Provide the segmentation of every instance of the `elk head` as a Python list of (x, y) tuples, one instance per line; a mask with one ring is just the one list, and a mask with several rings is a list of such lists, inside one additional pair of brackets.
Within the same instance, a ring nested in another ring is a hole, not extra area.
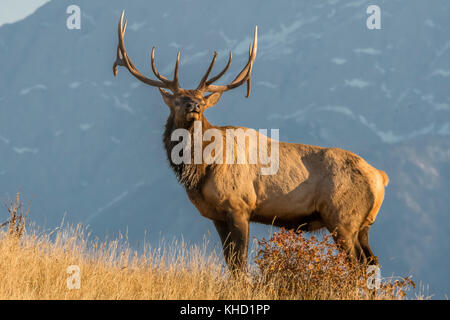
[(158, 80), (151, 79), (141, 74), (131, 61), (125, 49), (124, 40), (127, 22), (123, 23), (124, 12), (122, 12), (118, 26), (118, 37), (117, 58), (113, 65), (113, 70), (115, 77), (118, 73), (117, 66), (123, 66), (127, 68), (131, 74), (139, 80), (151, 86), (158, 87), (164, 101), (170, 109), (170, 112), (176, 127), (190, 127), (195, 120), (202, 120), (204, 110), (215, 105), (219, 100), (223, 92), (236, 88), (247, 82), (247, 97), (249, 96), (251, 87), (251, 73), (254, 60), (256, 56), (257, 48), (257, 27), (255, 27), (253, 44), (250, 45), (248, 62), (235, 79), (230, 83), (226, 85), (214, 85), (213, 83), (220, 79), (228, 70), (232, 61), (232, 53), (230, 52), (228, 62), (224, 69), (216, 75), (210, 78), (209, 77), (217, 58), (216, 51), (209, 66), (196, 89), (188, 90), (180, 88), (178, 80), (178, 72), (180, 61), (180, 52), (178, 52), (172, 81), (158, 73), (155, 63), (155, 47), (153, 47), (151, 55), (151, 66), (154, 74)]

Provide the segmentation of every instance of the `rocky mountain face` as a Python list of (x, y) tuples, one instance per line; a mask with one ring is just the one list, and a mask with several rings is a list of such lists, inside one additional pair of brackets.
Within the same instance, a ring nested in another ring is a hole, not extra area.
[[(240, 125), (260, 129), (280, 128), (280, 140), (348, 149), (362, 156), (374, 166), (387, 172), (390, 178), (385, 201), (371, 232), (372, 247), (381, 260), (383, 276), (413, 274), (413, 279), (430, 285), (430, 292), (441, 298), (450, 288), (449, 266), (450, 196), (450, 41), (450, 2), (442, 0), (426, 3), (422, 0), (377, 1), (381, 9), (382, 30), (369, 30), (366, 26), (368, 0), (290, 1), (131, 1), (107, 0), (61, 1), (50, 2), (22, 21), (0, 27), (0, 194), (4, 197), (21, 189), (26, 199), (33, 199), (31, 217), (37, 224), (51, 228), (60, 224), (64, 215), (68, 222), (89, 224), (94, 235), (102, 236), (128, 230), (131, 243), (145, 240), (156, 243), (163, 238), (183, 237), (189, 242), (200, 242), (210, 230), (212, 242), (219, 241), (212, 224), (198, 213), (168, 167), (161, 141), (163, 128), (168, 112), (157, 90), (143, 85), (123, 69), (115, 79), (112, 72), (117, 42), (117, 22), (123, 8), (129, 21), (126, 39), (128, 53), (142, 72), (151, 76), (148, 54), (155, 45), (157, 65), (162, 74), (171, 74), (177, 50), (181, 50), (181, 86), (195, 88), (216, 49), (219, 54), (217, 70), (225, 64), (229, 49), (233, 49), (234, 61), (228, 76), (221, 81), (230, 81), (245, 63), (254, 25), (259, 26), (259, 49), (253, 72), (253, 89), (250, 99), (244, 99), (245, 89), (240, 88), (225, 94), (218, 105), (207, 112), (209, 121), (219, 125)], [(68, 30), (66, 8), (73, 3), (81, 8), (81, 30)], [(252, 235), (267, 235), (267, 227), (253, 226)]]

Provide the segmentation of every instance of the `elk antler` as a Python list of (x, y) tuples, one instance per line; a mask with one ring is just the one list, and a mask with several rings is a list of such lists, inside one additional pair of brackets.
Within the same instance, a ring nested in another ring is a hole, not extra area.
[(214, 85), (212, 84), (220, 78), (229, 68), (231, 64), (232, 58), (232, 54), (230, 51), (229, 59), (227, 64), (223, 70), (218, 74), (212, 78), (208, 80), (207, 79), (212, 70), (217, 57), (217, 53), (215, 52), (212, 60), (206, 72), (197, 88), (199, 90), (206, 92), (224, 92), (238, 87), (247, 81), (247, 93), (246, 97), (249, 97), (250, 92), (251, 88), (251, 72), (256, 55), (257, 51), (257, 26), (255, 26), (253, 43), (249, 49), (249, 59), (246, 65), (243, 69), (238, 75), (230, 84), (226, 85)]
[(123, 11), (120, 18), (118, 26), (118, 39), (117, 56), (116, 60), (113, 65), (113, 72), (115, 77), (118, 71), (116, 66), (123, 66), (127, 68), (131, 74), (141, 81), (149, 85), (161, 88), (165, 88), (169, 89), (173, 92), (179, 91), (178, 74), (180, 56), (180, 52), (178, 52), (174, 73), (174, 77), (173, 80), (169, 80), (163, 76), (159, 74), (156, 68), (154, 60), (154, 53), (155, 49), (153, 46), (151, 57), (151, 61), (152, 69), (155, 75), (160, 81), (155, 80), (148, 78), (140, 73), (138, 69), (134, 65), (129, 58), (125, 48), (124, 42), (124, 38), (127, 25), (127, 20), (123, 25), (124, 11)]
[[(166, 88), (175, 93), (180, 90), (178, 79), (178, 72), (180, 60), (180, 52), (178, 52), (174, 72), (173, 81), (159, 74), (156, 68), (155, 61), (155, 47), (152, 48), (151, 57), (151, 66), (154, 74), (159, 80), (154, 80), (142, 75), (129, 58), (124, 45), (124, 38), (127, 25), (127, 21), (123, 22), (124, 14), (123, 10), (118, 25), (118, 37), (117, 58), (113, 65), (113, 72), (115, 77), (118, 72), (117, 66), (123, 66), (127, 68), (131, 74), (141, 81), (149, 85), (161, 88)], [(250, 45), (249, 52), (249, 59), (245, 67), (231, 83), (227, 85), (213, 85), (213, 83), (222, 77), (228, 70), (232, 61), (232, 53), (230, 52), (228, 62), (224, 69), (215, 76), (208, 80), (210, 74), (217, 58), (217, 52), (214, 52), (213, 58), (205, 74), (202, 78), (197, 88), (200, 92), (224, 92), (238, 87), (247, 82), (247, 97), (249, 96), (251, 88), (251, 73), (257, 50), (257, 27), (255, 27), (253, 44)]]

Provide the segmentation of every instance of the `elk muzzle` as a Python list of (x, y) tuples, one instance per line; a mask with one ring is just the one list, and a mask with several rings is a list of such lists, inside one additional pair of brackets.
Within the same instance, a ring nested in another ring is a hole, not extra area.
[(201, 108), (199, 104), (192, 102), (194, 103), (189, 103), (186, 107), (186, 120), (188, 121), (192, 121), (199, 120)]

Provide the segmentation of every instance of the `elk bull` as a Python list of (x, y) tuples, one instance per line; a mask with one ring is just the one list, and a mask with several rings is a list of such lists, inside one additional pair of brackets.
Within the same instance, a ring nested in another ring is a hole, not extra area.
[[(188, 197), (202, 215), (212, 220), (221, 238), (224, 256), (231, 270), (246, 269), (249, 235), (249, 222), (255, 222), (310, 231), (325, 228), (332, 232), (334, 239), (349, 256), (353, 260), (376, 263), (376, 259), (368, 243), (369, 229), (376, 217), (384, 198), (385, 187), (389, 180), (386, 173), (373, 167), (360, 157), (346, 150), (299, 144), (279, 142), (279, 169), (274, 175), (261, 175), (262, 164), (192, 163), (175, 163), (171, 156), (176, 143), (171, 138), (175, 129), (185, 129), (193, 133), (194, 123), (201, 122), (201, 130), (214, 129), (224, 133), (229, 128), (241, 129), (245, 132), (252, 130), (245, 127), (215, 126), (206, 119), (204, 111), (217, 103), (224, 92), (247, 83), (247, 98), (250, 92), (251, 73), (257, 50), (257, 27), (255, 31), (253, 43), (250, 47), (247, 64), (234, 80), (226, 85), (213, 85), (229, 69), (232, 59), (231, 51), (225, 68), (214, 77), (209, 77), (217, 57), (216, 52), (207, 70), (196, 89), (188, 90), (180, 88), (178, 78), (180, 55), (178, 51), (173, 80), (169, 80), (158, 73), (155, 65), (153, 48), (151, 55), (151, 67), (158, 81), (151, 79), (141, 74), (128, 57), (124, 43), (126, 25), (121, 14), (118, 26), (118, 38), (117, 59), (113, 66), (114, 76), (118, 66), (126, 67), (132, 75), (144, 83), (158, 88), (170, 111), (165, 127), (163, 141), (169, 162), (179, 181), (185, 187)], [(257, 139), (272, 140), (257, 133)], [(245, 141), (247, 154), (250, 145)], [(202, 149), (208, 144), (202, 140)], [(226, 150), (220, 155), (225, 157)]]

